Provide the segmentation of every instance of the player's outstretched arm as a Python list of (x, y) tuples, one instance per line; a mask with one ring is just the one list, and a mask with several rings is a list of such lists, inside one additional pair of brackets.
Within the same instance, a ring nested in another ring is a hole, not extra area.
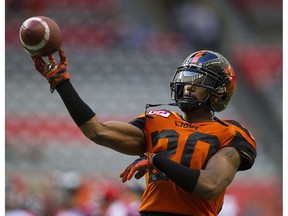
[(145, 138), (143, 132), (139, 129), (127, 123), (115, 121), (113, 121), (102, 123), (98, 120), (91, 108), (82, 100), (74, 88), (70, 81), (70, 77), (68, 71), (68, 63), (64, 51), (59, 49), (60, 62), (56, 64), (55, 58), (51, 55), (48, 59), (48, 64), (39, 56), (33, 56), (32, 58), (35, 67), (38, 72), (47, 79), (50, 84), (50, 89), (52, 94), (56, 88), (66, 107), (74, 121), (86, 137), (98, 144), (105, 146), (125, 154), (136, 155), (140, 155), (144, 153), (144, 142)]
[(94, 142), (115, 150), (122, 153), (132, 155), (143, 155), (145, 148), (145, 138), (144, 134), (141, 130), (136, 127), (125, 122), (115, 121), (110, 121), (102, 123), (98, 120), (96, 116), (94, 116), (82, 125), (80, 127), (84, 135)]

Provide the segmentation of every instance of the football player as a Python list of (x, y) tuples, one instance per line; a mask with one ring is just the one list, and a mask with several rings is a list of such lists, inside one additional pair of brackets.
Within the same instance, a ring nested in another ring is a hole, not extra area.
[(219, 53), (207, 50), (201, 50), (190, 54), (177, 69), (170, 83), (171, 97), (183, 113), (167, 110), (149, 110), (128, 123), (117, 121), (100, 122), (95, 114), (91, 109), (79, 96), (71, 83), (68, 71), (67, 59), (62, 49), (59, 49), (60, 63), (56, 62), (53, 56), (49, 56), (47, 64), (40, 56), (32, 56), (36, 70), (46, 78), (50, 84), (51, 93), (55, 90), (59, 93), (72, 118), (86, 137), (98, 144), (128, 155), (137, 155), (141, 156), (121, 172), (120, 177), (124, 183), (134, 177), (138, 179), (145, 175), (146, 181), (146, 187), (142, 199), (142, 204), (139, 211), (142, 216), (179, 215), (195, 215), (199, 216), (218, 215), (222, 206), (226, 188), (233, 180), (237, 172), (252, 168), (256, 155), (256, 143), (250, 132), (238, 122), (231, 120), (220, 120), (213, 113), (223, 111), (227, 106), (236, 88), (236, 79), (234, 70), (227, 60)]

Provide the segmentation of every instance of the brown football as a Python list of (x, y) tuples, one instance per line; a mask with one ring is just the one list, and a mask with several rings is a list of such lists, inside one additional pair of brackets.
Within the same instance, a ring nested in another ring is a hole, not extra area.
[(38, 55), (43, 57), (48, 56), (56, 52), (61, 47), (62, 41), (62, 35), (61, 30), (57, 23), (53, 20), (47, 17), (43, 16), (36, 16), (27, 19), (23, 23), (20, 28), (19, 35), (21, 43), (26, 52), (32, 56)]

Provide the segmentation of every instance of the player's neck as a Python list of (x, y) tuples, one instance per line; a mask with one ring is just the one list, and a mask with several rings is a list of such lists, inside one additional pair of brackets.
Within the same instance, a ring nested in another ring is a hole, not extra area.
[(183, 119), (188, 122), (193, 123), (202, 122), (206, 122), (213, 121), (212, 114), (209, 112), (201, 110), (197, 110), (192, 112), (187, 112), (183, 114)]

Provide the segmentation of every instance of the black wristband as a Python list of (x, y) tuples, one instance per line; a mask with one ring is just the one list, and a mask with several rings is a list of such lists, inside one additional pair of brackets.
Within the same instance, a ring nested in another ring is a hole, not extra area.
[(66, 81), (58, 85), (56, 89), (62, 99), (72, 118), (77, 125), (79, 127), (94, 116), (95, 116), (95, 114), (87, 104), (81, 99), (69, 80)]
[(153, 165), (159, 170), (168, 176), (169, 180), (170, 179), (177, 185), (186, 191), (192, 193), (197, 183), (198, 179), (200, 175), (200, 170), (192, 169), (188, 167), (184, 166), (173, 161), (161, 154), (156, 154), (153, 158)]

